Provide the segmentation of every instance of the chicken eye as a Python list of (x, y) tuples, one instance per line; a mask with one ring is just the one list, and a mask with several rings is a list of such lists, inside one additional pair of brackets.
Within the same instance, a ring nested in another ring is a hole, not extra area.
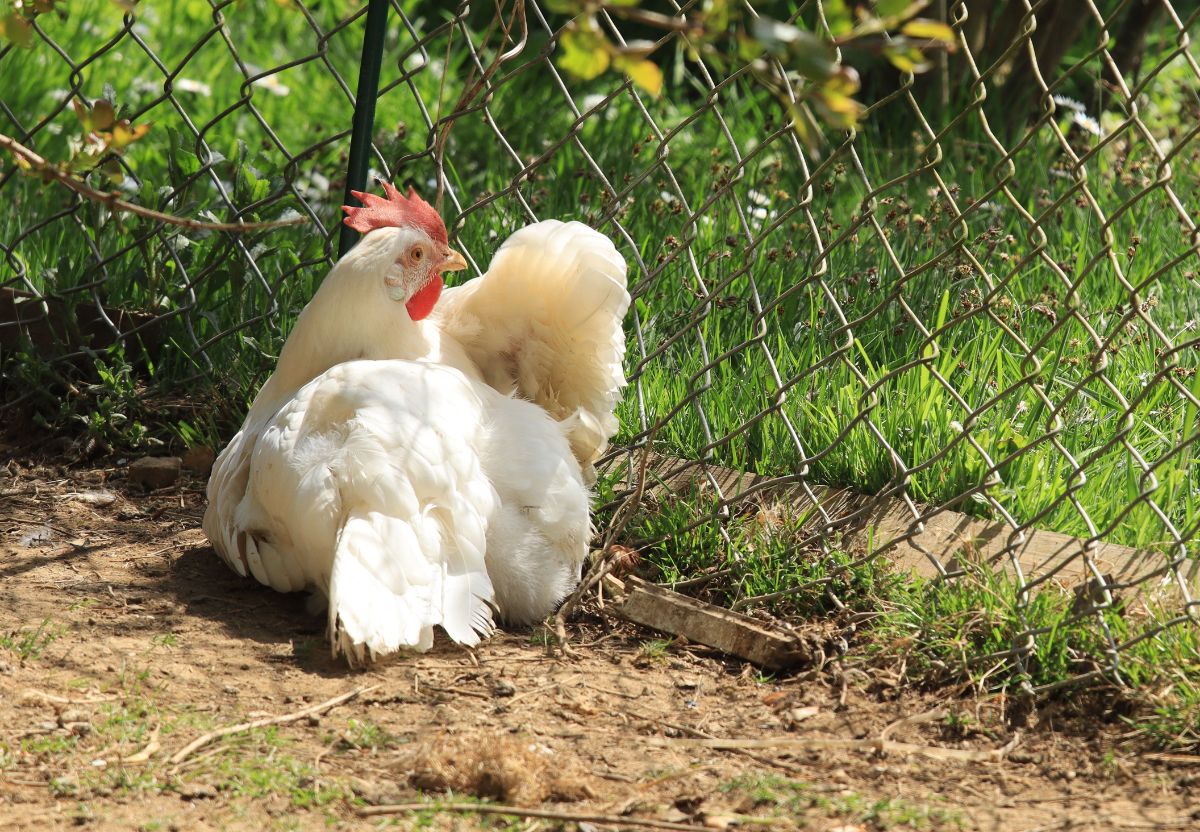
[(418, 264), (423, 260), (425, 253), (424, 249), (418, 245), (410, 251), (410, 260), (414, 265)]

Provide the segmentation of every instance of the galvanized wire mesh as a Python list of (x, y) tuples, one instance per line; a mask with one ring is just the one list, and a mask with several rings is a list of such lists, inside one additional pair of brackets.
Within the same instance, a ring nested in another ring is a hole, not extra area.
[[(629, 262), (634, 304), (623, 431), (609, 465), (614, 501), (629, 492), (643, 452), (654, 451), (641, 514), (676, 512), (674, 525), (643, 523), (624, 537), (645, 550), (669, 549), (690, 532), (713, 530), (734, 561), (757, 556), (744, 527), (782, 515), (791, 532), (784, 559), (836, 563), (840, 572), (880, 556), (934, 579), (989, 573), (1013, 588), (1012, 627), (975, 662), (1031, 662), (1047, 629), (1031, 612), (1042, 589), (1076, 589), (1066, 626), (1076, 630), (1069, 671), (1034, 687), (1098, 676), (1121, 678), (1138, 646), (1196, 617), (1196, 424), (1196, 292), (1189, 289), (1200, 245), (1195, 218), (1200, 69), (1190, 37), (1200, 13), (1194, 3), (1042, 3), (948, 3), (959, 47), (924, 77), (870, 70), (864, 124), (810, 152), (744, 66), (721, 70), (688, 56), (687, 31), (656, 32), (668, 87), (659, 100), (614, 73), (581, 84), (554, 63), (564, 18), (535, 1), (485, 14), (392, 4), (372, 151), (374, 172), (442, 192), (452, 235), (481, 269), (505, 232), (534, 219), (573, 215), (612, 235)], [(162, 388), (184, 394), (203, 379), (242, 396), (262, 378), (290, 318), (332, 260), (365, 7), (292, 3), (287, 22), (229, 1), (203, 4), (206, 20), (179, 50), (165, 11), (146, 9), (100, 32), (39, 17), (34, 51), (0, 48), (0, 130), (50, 154), (71, 119), (71, 96), (97, 97), (108, 80), (134, 120), (155, 120), (162, 159), (131, 149), (125, 187), (133, 198), (175, 213), (238, 221), (304, 215), (312, 227), (238, 235), (187, 232), (157, 223), (116, 219), (77, 196), (39, 189), (10, 166), (0, 172), (0, 194), (12, 215), (0, 227), (0, 288), (8, 292), (5, 346), (70, 376), (112, 344), (147, 345)], [(797, 568), (781, 587), (741, 586), (730, 599), (736, 608), (758, 607), (806, 590), (842, 603), (830, 571), (807, 580)], [(23, 96), (9, 80), (34, 70), (62, 79), (54, 90)], [(604, 10), (598, 17), (614, 42), (647, 34)], [(10, 365), (5, 380), (10, 405), (38, 395)], [(335, 78), (335, 96), (297, 106), (316, 76)], [(1145, 22), (1139, 66), (1123, 49), (1132, 22)], [(793, 17), (822, 32), (822, 4), (806, 2)], [(696, 583), (729, 573), (724, 560), (694, 566)], [(681, 20), (695, 5), (670, 3)]]

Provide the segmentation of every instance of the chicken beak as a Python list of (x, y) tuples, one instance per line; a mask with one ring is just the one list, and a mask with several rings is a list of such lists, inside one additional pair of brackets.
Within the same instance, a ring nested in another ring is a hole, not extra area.
[(468, 264), (464, 257), (459, 253), (451, 249), (447, 249), (438, 270), (440, 272), (458, 271), (468, 269)]

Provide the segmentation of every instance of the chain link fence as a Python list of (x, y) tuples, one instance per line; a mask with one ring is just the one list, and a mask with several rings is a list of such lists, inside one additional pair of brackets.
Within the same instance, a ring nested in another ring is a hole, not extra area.
[[(930, 53), (928, 73), (899, 73), (869, 49), (840, 56), (861, 72), (866, 113), (856, 131), (827, 130), (819, 147), (805, 147), (780, 102), (760, 88), (744, 56), (719, 68), (693, 51), (687, 21), (705, 5), (661, 3), (667, 28), (596, 5), (595, 20), (615, 45), (652, 38), (665, 89), (655, 97), (612, 70), (584, 83), (561, 69), (562, 4), (529, 1), (477, 10), (397, 1), (388, 9), (372, 139), (362, 158), (370, 172), (439, 196), (453, 238), (479, 269), (509, 232), (536, 218), (578, 218), (611, 235), (630, 264), (629, 387), (601, 495), (611, 508), (636, 495), (616, 539), (638, 550), (659, 580), (739, 608), (798, 620), (798, 598), (860, 621), (912, 602), (860, 593), (863, 574), (884, 561), (934, 588), (969, 581), (975, 596), (921, 595), (961, 624), (941, 646), (987, 674), (1014, 667), (1025, 684), (1043, 690), (1093, 677), (1128, 681), (1148, 675), (1164, 654), (1195, 666), (1197, 483), (1197, 186), (1200, 156), (1195, 2), (939, 3), (926, 10), (953, 25), (956, 50)], [(155, 123), (121, 158), (123, 196), (168, 213), (230, 223), (302, 218), (307, 225), (225, 234), (122, 215), (6, 166), (0, 169), (0, 332), (7, 413), (80, 420), (101, 441), (130, 439), (133, 401), (150, 401), (184, 441), (223, 434), (264, 376), (292, 318), (335, 258), (367, 8), (350, 3), (251, 4), (178, 0), (121, 15), (102, 2), (71, 3), (72, 17), (36, 16), (29, 47), (0, 46), (0, 130), (51, 159), (66, 158), (79, 125), (71, 99), (110, 99), (133, 124)], [(830, 38), (828, 4), (806, 2), (797, 10), (744, 6), (737, 14), (782, 16)]]

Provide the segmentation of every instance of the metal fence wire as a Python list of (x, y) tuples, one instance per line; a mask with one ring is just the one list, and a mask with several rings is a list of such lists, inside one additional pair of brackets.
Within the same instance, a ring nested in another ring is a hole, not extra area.
[[(662, 41), (651, 57), (666, 77), (657, 97), (613, 69), (583, 82), (560, 66), (566, 13), (541, 0), (451, 9), (413, 2), (263, 4), (185, 0), (116, 12), (97, 0), (31, 19), (28, 45), (0, 45), (0, 131), (53, 160), (78, 152), (75, 102), (114, 101), (118, 116), (154, 126), (121, 156), (119, 194), (175, 215), (235, 223), (305, 218), (306, 225), (232, 234), (126, 216), (6, 165), (0, 168), (0, 328), (6, 411), (80, 416), (90, 434), (134, 429), (120, 402), (154, 394), (186, 440), (225, 406), (235, 414), (263, 378), (293, 316), (336, 257), (342, 194), (369, 172), (438, 195), (456, 244), (480, 270), (507, 233), (534, 219), (576, 217), (611, 235), (630, 265), (629, 386), (602, 496), (618, 506), (647, 458), (650, 471), (635, 510), (621, 513), (621, 541), (641, 550), (663, 578), (742, 609), (788, 611), (787, 599), (808, 593), (835, 609), (847, 603), (847, 573), (881, 559), (936, 583), (961, 575), (1010, 602), (1000, 638), (962, 644), (962, 655), (981, 666), (1015, 665), (1034, 688), (1136, 673), (1139, 650), (1185, 629), (1196, 616), (1197, 446), (1197, 175), (1200, 171), (1200, 67), (1190, 37), (1200, 13), (1195, 2), (954, 2), (929, 7), (953, 27), (957, 48), (922, 75), (896, 72), (870, 53), (840, 56), (861, 70), (866, 111), (856, 130), (826, 129), (823, 143), (807, 148), (777, 100), (762, 91), (744, 55), (720, 66), (691, 49), (688, 21), (701, 4), (661, 3), (665, 30), (601, 5), (590, 6), (605, 36), (618, 46), (644, 37)], [(829, 38), (827, 4), (808, 2), (795, 9), (738, 8), (747, 20), (769, 11)], [(1071, 633), (1058, 674), (1039, 651), (1053, 630)], [(378, 89), (358, 69), (373, 31), (380, 38)], [(1052, 625), (1037, 606), (1052, 594), (1070, 601)], [(361, 153), (351, 151), (357, 84), (370, 100), (357, 110)]]

